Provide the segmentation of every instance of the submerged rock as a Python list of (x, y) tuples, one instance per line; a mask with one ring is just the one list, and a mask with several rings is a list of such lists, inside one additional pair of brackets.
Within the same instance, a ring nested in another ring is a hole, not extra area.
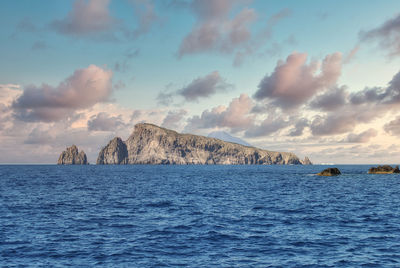
[(79, 152), (77, 146), (75, 145), (70, 146), (72, 147), (67, 147), (66, 150), (61, 153), (58, 160), (57, 164), (60, 165), (87, 165), (88, 163), (87, 161), (87, 157), (84, 151)]
[(387, 174), (400, 173), (399, 166), (397, 166), (394, 168), (388, 165), (382, 165), (384, 166), (372, 167), (370, 168), (368, 172), (370, 174)]
[(340, 170), (337, 168), (328, 168), (326, 169), (316, 175), (323, 176), (337, 176), (341, 174)]
[(234, 143), (228, 142), (213, 138), (188, 134), (181, 134), (171, 130), (145, 123), (136, 124), (134, 130), (130, 137), (124, 142), (119, 138), (115, 138), (108, 143), (100, 152), (97, 160), (97, 164), (262, 164), (266, 165), (273, 164), (302, 164), (298, 157), (292, 153), (267, 151), (253, 147), (249, 147)]

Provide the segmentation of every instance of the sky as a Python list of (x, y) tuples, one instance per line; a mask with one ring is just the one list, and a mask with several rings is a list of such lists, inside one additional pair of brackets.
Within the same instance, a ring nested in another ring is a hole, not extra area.
[(214, 131), (225, 131), (262, 149), (293, 152), (301, 158), (307, 156), (315, 163), (356, 164), (395, 164), (400, 162), (400, 4), (398, 0), (367, 1), (350, 0), (335, 1), (189, 0), (74, 0), (68, 1), (40, 0), (2, 0), (0, 6), (0, 163), (54, 164), (65, 147), (75, 144), (88, 155), (89, 162), (95, 163), (99, 151), (115, 135), (127, 140), (136, 123), (146, 122), (186, 133), (206, 135)]

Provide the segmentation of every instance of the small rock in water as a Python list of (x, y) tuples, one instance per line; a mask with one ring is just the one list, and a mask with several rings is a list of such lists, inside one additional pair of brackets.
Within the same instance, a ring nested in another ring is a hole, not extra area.
[(337, 176), (341, 174), (340, 170), (337, 168), (328, 168), (326, 169), (316, 175), (323, 176)]
[(370, 174), (387, 174), (400, 173), (399, 166), (397, 166), (394, 168), (388, 165), (382, 165), (384, 166), (372, 167), (370, 168), (368, 172)]

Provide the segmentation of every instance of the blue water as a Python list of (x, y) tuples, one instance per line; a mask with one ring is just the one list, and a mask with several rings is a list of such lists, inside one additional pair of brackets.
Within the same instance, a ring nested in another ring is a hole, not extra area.
[(309, 267), (400, 267), (400, 175), (367, 175), (368, 166), (338, 166), (344, 175), (337, 177), (320, 177), (311, 175), (326, 167), (320, 166), (0, 166), (0, 266), (85, 267)]

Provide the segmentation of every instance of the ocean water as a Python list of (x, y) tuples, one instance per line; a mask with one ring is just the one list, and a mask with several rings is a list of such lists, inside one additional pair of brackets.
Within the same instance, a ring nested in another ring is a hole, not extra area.
[(320, 177), (312, 175), (327, 167), (325, 166), (96, 166), (0, 166), (0, 266), (5, 267), (185, 267), (400, 267), (400, 175), (366, 175), (369, 166), (338, 166), (344, 175), (337, 177)]

